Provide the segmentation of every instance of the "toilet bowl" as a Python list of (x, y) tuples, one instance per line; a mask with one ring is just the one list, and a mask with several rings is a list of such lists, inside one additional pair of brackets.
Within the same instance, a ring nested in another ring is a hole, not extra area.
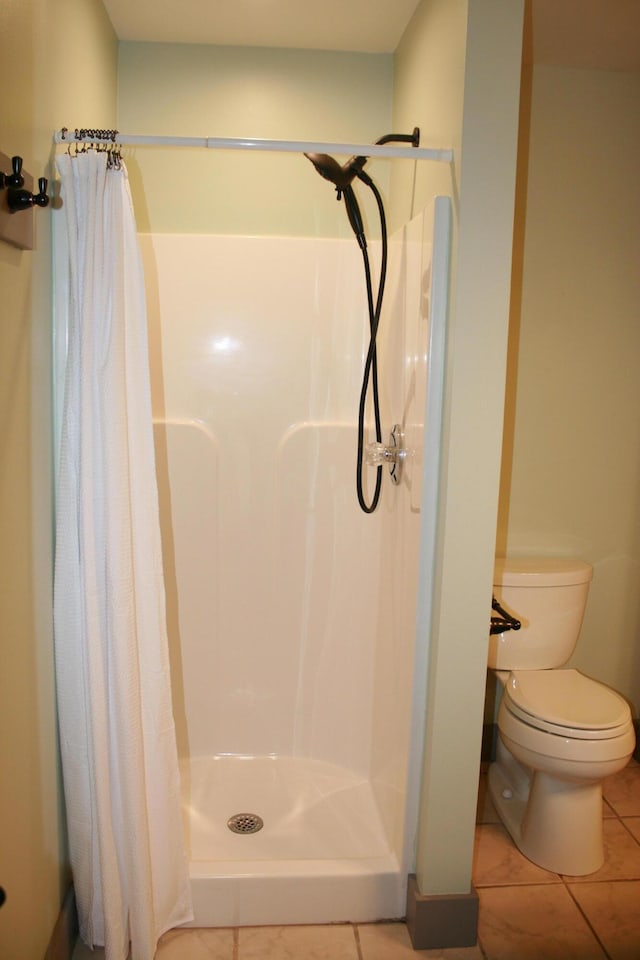
[(561, 874), (579, 876), (595, 872), (604, 862), (602, 830), (602, 780), (626, 766), (635, 747), (635, 738), (629, 705), (617, 692), (573, 669), (559, 669), (575, 648), (592, 568), (579, 561), (534, 561), (502, 562), (497, 570), (495, 590), (500, 592), (500, 599), (525, 626), (520, 635), (501, 635), (490, 645), (489, 666), (495, 668), (503, 691), (497, 720), (499, 735), (496, 759), (489, 769), (489, 789), (499, 815), (521, 852), (538, 865)]
[(513, 672), (508, 675), (498, 715), (500, 741), (496, 763), (489, 768), (489, 786), (496, 809), (519, 849), (532, 861), (549, 870), (568, 875), (586, 875), (600, 868), (604, 859), (602, 832), (602, 780), (624, 768), (633, 752), (635, 740), (628, 704), (614, 691), (574, 670)]

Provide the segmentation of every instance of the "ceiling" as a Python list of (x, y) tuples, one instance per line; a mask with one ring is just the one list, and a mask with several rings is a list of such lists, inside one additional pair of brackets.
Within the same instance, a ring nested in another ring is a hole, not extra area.
[(386, 53), (394, 51), (420, 0), (320, 0), (316, 3), (311, 0), (178, 0), (103, 0), (117, 35), (122, 40), (217, 44), (224, 45), (281, 47)]
[[(322, 0), (318, 3), (306, 0), (146, 0), (102, 0), (120, 40), (300, 48), (379, 53), (390, 53), (394, 51), (420, 0)], [(537, 63), (604, 69), (640, 71), (640, 0), (527, 0), (527, 55)]]

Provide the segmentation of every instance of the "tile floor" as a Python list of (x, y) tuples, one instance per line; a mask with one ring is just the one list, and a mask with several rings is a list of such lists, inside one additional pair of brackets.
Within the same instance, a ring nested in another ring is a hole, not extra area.
[(604, 815), (605, 863), (599, 871), (583, 878), (564, 877), (537, 867), (521, 855), (500, 823), (486, 790), (486, 778), (481, 775), (473, 876), (480, 899), (479, 946), (487, 960), (640, 960), (640, 764), (632, 760), (625, 770), (604, 782)]
[[(622, 772), (605, 783), (604, 828), (607, 860), (600, 871), (581, 879), (565, 877), (541, 869), (520, 855), (501, 825), (486, 790), (486, 776), (481, 775), (473, 880), (480, 898), (479, 941), (475, 947), (413, 952), (404, 923), (226, 929), (172, 930), (161, 939), (155, 960), (409, 960), (418, 956), (435, 960), (640, 960), (640, 765), (634, 761)], [(90, 951), (80, 943), (74, 953), (74, 960), (99, 960), (103, 951)]]

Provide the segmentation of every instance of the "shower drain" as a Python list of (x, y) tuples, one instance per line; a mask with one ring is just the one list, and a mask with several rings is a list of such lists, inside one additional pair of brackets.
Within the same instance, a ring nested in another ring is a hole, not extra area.
[(249, 813), (238, 813), (227, 820), (227, 826), (232, 832), (240, 834), (252, 834), (257, 832), (262, 829), (264, 823), (261, 817), (255, 814)]

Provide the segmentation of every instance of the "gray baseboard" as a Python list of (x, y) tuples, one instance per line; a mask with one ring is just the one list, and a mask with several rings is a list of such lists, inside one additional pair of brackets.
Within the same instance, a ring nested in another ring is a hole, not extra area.
[(74, 890), (72, 884), (66, 894), (45, 955), (44, 960), (71, 960), (78, 934), (78, 921)]
[(477, 941), (479, 898), (473, 886), (469, 894), (433, 895), (427, 896), (420, 894), (415, 876), (410, 874), (407, 895), (407, 927), (414, 950), (435, 949), (474, 946)]

